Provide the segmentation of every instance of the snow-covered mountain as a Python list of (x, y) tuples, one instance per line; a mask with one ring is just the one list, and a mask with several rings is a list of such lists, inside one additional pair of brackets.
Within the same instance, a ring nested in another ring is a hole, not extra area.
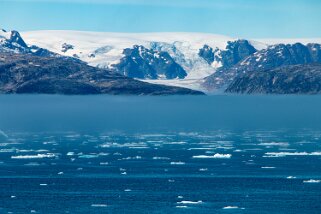
[[(116, 33), (69, 31), (33, 31), (20, 33), (27, 44), (21, 46), (41, 48), (50, 52), (82, 60), (90, 65), (111, 70), (133, 78), (152, 83), (179, 86), (204, 91), (225, 90), (238, 74), (254, 70), (270, 69), (284, 65), (301, 64), (318, 62), (320, 46), (315, 43), (321, 43), (321, 39), (260, 39), (254, 40), (238, 39), (220, 35), (199, 33)], [(3, 31), (0, 35), (4, 41), (10, 41), (8, 33)], [(16, 44), (12, 39), (11, 43)]]
[(30, 54), (37, 56), (58, 56), (57, 54), (47, 50), (34, 45), (35, 44), (27, 45), (26, 43), (18, 31), (7, 31), (3, 29), (0, 29), (0, 51), (3, 52), (19, 53)]
[[(7, 93), (34, 93), (57, 94), (109, 94), (154, 95), (171, 95), (175, 94), (186, 95), (201, 95), (204, 93), (185, 88), (151, 84), (139, 81), (109, 70), (91, 66), (84, 62), (74, 57), (64, 56), (33, 45), (27, 45), (24, 40), (17, 31), (10, 31), (0, 30), (0, 94)], [(64, 43), (62, 52), (66, 52), (74, 46)]]
[[(275, 73), (275, 71), (281, 71), (290, 77), (289, 73), (283, 71), (287, 70), (281, 68), (285, 66), (296, 65), (300, 65), (321, 64), (321, 45), (316, 43), (309, 43), (305, 45), (301, 43), (297, 43), (293, 44), (281, 44), (271, 45), (264, 49), (255, 52), (237, 63), (234, 66), (217, 69), (219, 70), (206, 78), (202, 85), (210, 91), (217, 89), (226, 90), (224, 89), (229, 88), (229, 92), (238, 91), (230, 88), (231, 84), (235, 86), (235, 81), (239, 82), (241, 81), (244, 86), (248, 79), (242, 80), (238, 77), (243, 77), (248, 78), (247, 74), (251, 75), (251, 77), (264, 73), (268, 74), (268, 72)], [(300, 67), (299, 71), (304, 71), (308, 74), (304, 78), (308, 77), (313, 78), (313, 72), (308, 72), (311, 66), (307, 66), (302, 69)], [(297, 81), (294, 83), (306, 84), (305, 80), (302, 78), (301, 82)], [(263, 74), (260, 81), (264, 83)], [(251, 85), (246, 87), (250, 89)], [(316, 73), (314, 74), (318, 75), (320, 74)]]
[[(197, 33), (110, 33), (90, 32), (68, 31), (33, 31), (21, 33), (23, 37), (28, 44), (34, 44), (41, 47), (62, 55), (74, 57), (86, 62), (93, 66), (106, 68), (117, 71), (128, 76), (141, 79), (148, 82), (187, 87), (199, 90), (204, 78), (214, 73), (216, 69), (222, 66), (222, 58), (216, 58), (210, 64), (205, 57), (200, 54), (200, 50), (207, 46), (219, 51), (217, 55), (224, 53), (229, 43), (238, 40), (233, 38), (221, 35)], [(249, 43), (258, 50), (266, 47), (266, 45), (260, 42), (250, 41)]]

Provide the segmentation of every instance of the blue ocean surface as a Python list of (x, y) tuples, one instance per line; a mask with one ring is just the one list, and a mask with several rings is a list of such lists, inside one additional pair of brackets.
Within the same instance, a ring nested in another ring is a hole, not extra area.
[(0, 213), (254, 213), (321, 213), (321, 96), (179, 96), (157, 97), (28, 95), (1, 95), (0, 100)]

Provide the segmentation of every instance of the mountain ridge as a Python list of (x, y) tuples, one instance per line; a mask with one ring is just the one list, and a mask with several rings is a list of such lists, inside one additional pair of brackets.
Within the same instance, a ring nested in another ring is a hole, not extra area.
[[(0, 93), (34, 93), (57, 94), (116, 94), (149, 95), (162, 95), (181, 94), (202, 95), (202, 92), (196, 91), (190, 89), (160, 85), (152, 84), (143, 82), (129, 78), (115, 72), (90, 66), (86, 63), (74, 57), (63, 56), (33, 45), (29, 46), (25, 43), (23, 39), (17, 31), (10, 31), (0, 30)], [(74, 47), (64, 44), (65, 52)]]
[[(265, 44), (259, 41), (243, 39), (236, 39), (224, 36), (198, 33), (118, 33), (96, 32), (66, 31), (36, 31), (22, 33), (27, 39), (27, 45), (23, 44), (23, 39), (19, 39), (20, 35), (17, 31), (14, 39), (10, 42), (8, 48), (17, 51), (34, 55), (59, 57), (86, 62), (88, 65), (107, 70), (146, 82), (182, 87), (209, 92), (222, 91), (228, 92), (230, 84), (244, 74), (253, 71), (269, 71), (283, 66), (302, 65), (321, 62), (321, 45), (316, 43), (300, 43), (293, 40), (291, 44)], [(8, 33), (4, 31), (4, 38), (8, 39)], [(18, 49), (13, 45), (18, 44)], [(307, 74), (312, 75), (305, 70)]]

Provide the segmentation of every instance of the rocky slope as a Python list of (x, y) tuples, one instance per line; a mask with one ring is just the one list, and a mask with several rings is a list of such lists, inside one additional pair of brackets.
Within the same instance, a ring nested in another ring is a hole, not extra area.
[(229, 68), (220, 69), (212, 75), (206, 78), (203, 86), (209, 91), (217, 89), (223, 89), (227, 88), (232, 81), (240, 75), (248, 72), (255, 71), (263, 71), (277, 68), (282, 66), (293, 65), (299, 65), (315, 63), (321, 63), (321, 44), (310, 44), (304, 45), (300, 43), (296, 43), (294, 44), (282, 44), (274, 45), (256, 52), (250, 55), (233, 66)]
[[(261, 76), (263, 71), (268, 71), (292, 65), (310, 65), (314, 63), (321, 63), (321, 45), (316, 43), (309, 43), (305, 39), (303, 43), (285, 40), (291, 44), (278, 43), (264, 44), (253, 40), (235, 39), (218, 35), (191, 33), (173, 33), (127, 34), (69, 31), (47, 31), (27, 32), (22, 34), (27, 37), (27, 43), (23, 40), (18, 32), (12, 31), (10, 36), (9, 32), (1, 31), (0, 36), (0, 47), (4, 52), (25, 53), (36, 56), (55, 57), (65, 58), (76, 62), (81, 60), (93, 66), (151, 83), (179, 86), (209, 92), (224, 92), (234, 81), (239, 80), (245, 74), (254, 75), (253, 72), (257, 72)], [(34, 43), (38, 46), (27, 46)], [(308, 66), (305, 69), (313, 69)]]
[(125, 75), (126, 76), (134, 78), (147, 79), (156, 79), (160, 78), (169, 79), (173, 79), (177, 78), (182, 79), (187, 75), (186, 71), (178, 64), (177, 64), (167, 52), (148, 49), (143, 46), (136, 45), (131, 48), (126, 48), (123, 52), (124, 56), (119, 63), (114, 65), (115, 71)]
[(0, 52), (0, 93), (32, 93), (55, 94), (122, 94), (145, 95), (157, 95), (186, 94), (199, 95), (204, 93), (183, 88), (151, 84), (138, 81), (110, 71), (93, 67), (79, 60), (75, 60), (71, 58), (66, 58), (47, 56), (35, 56), (31, 54)]
[(200, 57), (204, 58), (209, 64), (211, 64), (215, 63), (214, 67), (218, 67), (219, 69), (228, 68), (232, 67), (240, 61), (251, 55), (257, 51), (254, 46), (250, 44), (251, 43), (247, 40), (238, 40), (234, 41), (228, 41), (225, 49), (221, 50), (217, 48), (215, 48), (215, 50), (211, 47), (207, 45), (204, 45), (204, 47), (200, 49), (199, 53)]
[[(90, 66), (86, 63), (78, 59), (79, 57), (75, 56), (71, 57), (61, 55), (33, 45), (28, 46), (17, 31), (10, 31), (0, 30), (0, 93), (22, 93), (77, 94), (98, 94), (102, 93), (111, 94), (133, 94), (158, 95), (181, 94), (203, 94), (202, 92), (194, 91), (189, 89), (152, 84), (141, 82), (124, 76), (115, 72), (105, 69)], [(160, 60), (168, 66), (172, 68), (178, 67), (177, 69), (180, 73), (183, 69), (173, 62), (168, 54), (155, 52), (143, 49), (143, 47), (135, 47), (133, 50), (129, 49), (124, 52), (130, 60), (135, 61), (137, 56), (137, 60), (146, 61), (145, 66), (151, 70), (141, 68), (141, 72), (149, 71), (156, 72), (161, 72)], [(74, 46), (64, 43), (61, 51), (64, 53), (73, 50)], [(133, 66), (128, 68), (128, 72), (132, 72), (137, 71), (135, 66), (131, 64)], [(160, 58), (154, 61), (152, 57)], [(176, 75), (183, 75), (179, 73)]]
[[(255, 50), (259, 50), (267, 46), (257, 42), (245, 40), (240, 40), (220, 35), (200, 33), (116, 33), (94, 32), (66, 31), (35, 31), (22, 33), (28, 44), (34, 44), (59, 54), (66, 56), (75, 57), (86, 62), (90, 65), (115, 71), (130, 77), (138, 78), (147, 82), (154, 82), (171, 85), (177, 85), (197, 89), (203, 89), (200, 86), (204, 78), (214, 73), (217, 68), (231, 66)], [(202, 54), (204, 47), (209, 47), (213, 52), (208, 54), (214, 55), (218, 56), (209, 60), (205, 54)]]
[(303, 64), (301, 65), (294, 65), (282, 66), (274, 69), (257, 71), (253, 71), (247, 72), (236, 77), (228, 87), (225, 92), (231, 93), (254, 94), (321, 94), (321, 64)]

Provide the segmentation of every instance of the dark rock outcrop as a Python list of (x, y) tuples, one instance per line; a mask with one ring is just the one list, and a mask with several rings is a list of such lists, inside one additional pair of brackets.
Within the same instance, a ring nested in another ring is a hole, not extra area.
[(254, 94), (321, 94), (321, 64), (303, 64), (301, 65), (297, 65), (283, 66), (273, 69), (269, 70), (257, 71), (253, 71), (247, 72), (236, 77), (226, 90), (226, 92), (231, 93)]
[(117, 72), (129, 77), (143, 79), (173, 79), (177, 78), (182, 79), (187, 75), (186, 71), (178, 64), (177, 64), (167, 52), (158, 51), (146, 48), (143, 46), (136, 45), (132, 48), (128, 48), (123, 51), (124, 56), (119, 63), (113, 66)]
[(230, 41), (228, 42), (225, 50), (219, 50), (217, 47), (214, 51), (213, 48), (206, 45), (201, 49), (199, 51), (199, 56), (203, 58), (210, 64), (211, 64), (215, 61), (220, 64), (222, 65), (221, 69), (224, 68), (229, 68), (233, 66), (250, 55), (256, 52), (257, 50), (251, 45), (249, 41), (245, 40), (238, 40), (234, 41)]
[(261, 50), (254, 53), (230, 68), (220, 69), (212, 75), (206, 78), (203, 85), (206, 89), (210, 90), (226, 88), (237, 76), (248, 72), (255, 71), (263, 71), (289, 65), (300, 65), (314, 63), (321, 63), (321, 44), (312, 44), (304, 45), (300, 43), (292, 44), (280, 44), (271, 46), (266, 49)]
[(152, 84), (139, 81), (129, 78), (114, 72), (89, 66), (83, 62), (69, 58), (41, 56), (41, 57), (28, 54), (4, 52), (0, 52), (0, 93), (33, 93), (56, 94), (121, 94), (144, 95), (164, 95), (181, 94), (200, 95), (204, 93), (188, 89)]
[(70, 44), (64, 43), (63, 42), (61, 52), (65, 53), (69, 50), (75, 49), (74, 48), (74, 46)]
[(215, 52), (213, 49), (213, 48), (205, 44), (199, 51), (199, 56), (203, 58), (208, 64), (212, 64), (214, 62), (215, 58), (215, 53), (218, 49), (217, 48)]

